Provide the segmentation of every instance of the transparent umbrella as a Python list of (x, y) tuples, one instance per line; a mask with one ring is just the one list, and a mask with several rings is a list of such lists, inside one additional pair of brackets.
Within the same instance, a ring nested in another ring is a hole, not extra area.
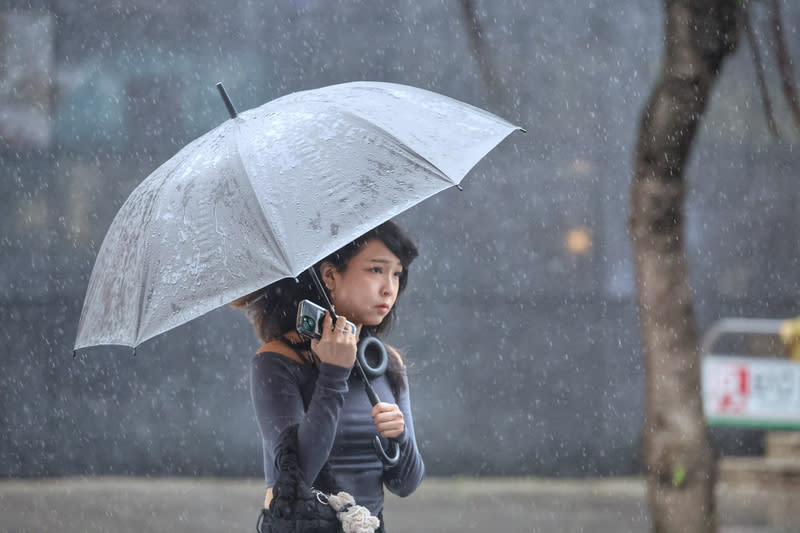
[(472, 167), (511, 132), (522, 129), (478, 108), (435, 93), (403, 85), (373, 82), (354, 82), (290, 94), (238, 115), (220, 87), (233, 117), (183, 148), (142, 182), (121, 207), (103, 241), (91, 275), (77, 333), (75, 349), (98, 345), (113, 344), (134, 346), (284, 277), (294, 277), (348, 242), (443, 189), (459, 184)]

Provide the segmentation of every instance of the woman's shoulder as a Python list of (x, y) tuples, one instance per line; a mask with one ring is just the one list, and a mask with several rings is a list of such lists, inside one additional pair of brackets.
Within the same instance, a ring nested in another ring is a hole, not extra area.
[(301, 356), (289, 347), (278, 341), (274, 341), (262, 345), (253, 357), (251, 365), (251, 375), (255, 383), (260, 383), (265, 386), (280, 382), (290, 382), (300, 386), (315, 380), (316, 374), (316, 367), (303, 361)]
[(293, 372), (299, 372), (304, 373), (314, 368), (298, 352), (279, 340), (273, 340), (262, 345), (256, 353), (253, 359), (253, 363), (254, 367), (281, 367)]
[(296, 351), (286, 344), (278, 340), (272, 340), (262, 345), (256, 353), (257, 357), (263, 354), (276, 354), (292, 360), (301, 364), (307, 364)]

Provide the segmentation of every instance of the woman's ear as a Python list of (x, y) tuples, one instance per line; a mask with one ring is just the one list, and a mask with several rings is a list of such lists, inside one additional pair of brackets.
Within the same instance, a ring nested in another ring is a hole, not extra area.
[(337, 271), (334, 265), (328, 261), (324, 261), (320, 266), (320, 271), (322, 280), (329, 292), (335, 290), (335, 274)]

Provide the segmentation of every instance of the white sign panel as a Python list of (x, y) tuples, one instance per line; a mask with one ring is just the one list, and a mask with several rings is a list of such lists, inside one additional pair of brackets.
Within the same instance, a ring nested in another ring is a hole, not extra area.
[(786, 360), (747, 358), (719, 355), (708, 355), (702, 359), (702, 391), (705, 416), (709, 424), (774, 428), (800, 428), (800, 362)]

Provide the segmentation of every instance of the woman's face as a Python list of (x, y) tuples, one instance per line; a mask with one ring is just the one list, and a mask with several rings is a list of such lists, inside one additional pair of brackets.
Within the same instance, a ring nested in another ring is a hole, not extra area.
[(380, 324), (392, 308), (397, 298), (401, 276), (403, 269), (401, 262), (385, 245), (380, 239), (371, 239), (364, 244), (356, 255), (352, 257), (344, 271), (339, 273), (331, 264), (323, 269), (323, 277), (328, 288), (337, 314), (343, 315), (349, 320), (360, 326), (364, 325), (373, 326)]

